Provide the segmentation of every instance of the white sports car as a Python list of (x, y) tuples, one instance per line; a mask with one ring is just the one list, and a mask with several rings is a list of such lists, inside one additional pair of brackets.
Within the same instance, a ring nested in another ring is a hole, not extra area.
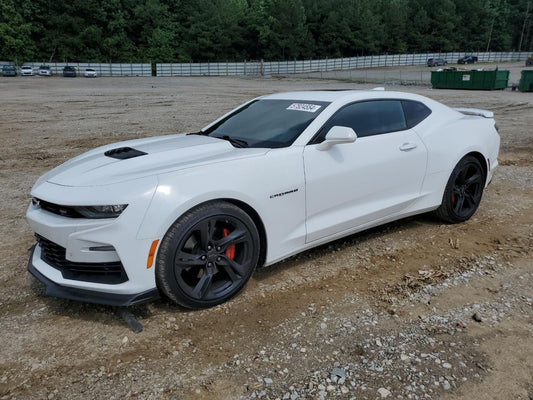
[(41, 177), (32, 189), (32, 200), (26, 216), (38, 239), (27, 266), (30, 272), (46, 285), (47, 295), (113, 305), (130, 305), (156, 298), (162, 293), (180, 305), (191, 308), (205, 308), (227, 301), (241, 290), (257, 266), (272, 264), (299, 252), (350, 234), (411, 215), (432, 211), (443, 220), (453, 223), (465, 221), (474, 214), (496, 167), (500, 141), (492, 112), (473, 109), (453, 109), (423, 96), (379, 90), (351, 91), (315, 91), (274, 94), (254, 99), (223, 116), (199, 132), (135, 140), (100, 147), (74, 158)]

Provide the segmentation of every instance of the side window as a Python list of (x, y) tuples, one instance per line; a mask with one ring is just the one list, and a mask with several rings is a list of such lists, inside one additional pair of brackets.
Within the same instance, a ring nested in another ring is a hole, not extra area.
[(402, 104), (408, 128), (411, 128), (417, 125), (430, 115), (432, 111), (428, 107), (421, 103), (417, 101), (406, 100), (402, 100)]
[(408, 129), (401, 102), (398, 100), (378, 100), (354, 103), (341, 109), (328, 120), (321, 130), (320, 134), (315, 143), (322, 142), (328, 131), (334, 126), (345, 126), (350, 127), (354, 130), (358, 137), (363, 137)]

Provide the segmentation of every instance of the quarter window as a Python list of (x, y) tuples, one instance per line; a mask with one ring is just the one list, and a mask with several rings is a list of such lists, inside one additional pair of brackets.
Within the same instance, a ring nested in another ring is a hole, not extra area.
[(421, 103), (417, 101), (405, 100), (401, 101), (403, 108), (408, 128), (411, 128), (417, 125), (430, 115), (432, 111), (428, 107)]
[(323, 127), (320, 134), (315, 143), (323, 141), (326, 134), (333, 126), (343, 126), (350, 127), (354, 130), (358, 137), (362, 137), (381, 134), (389, 132), (399, 131), (407, 129), (407, 124), (402, 105), (400, 100), (378, 100), (376, 101), (367, 101), (354, 103), (343, 108), (336, 113)]

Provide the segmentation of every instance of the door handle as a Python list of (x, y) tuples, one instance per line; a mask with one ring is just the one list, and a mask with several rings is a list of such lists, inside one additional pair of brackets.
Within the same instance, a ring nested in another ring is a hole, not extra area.
[(398, 148), (402, 151), (409, 151), (414, 149), (418, 146), (417, 145), (416, 143), (408, 143), (408, 142), (403, 144)]

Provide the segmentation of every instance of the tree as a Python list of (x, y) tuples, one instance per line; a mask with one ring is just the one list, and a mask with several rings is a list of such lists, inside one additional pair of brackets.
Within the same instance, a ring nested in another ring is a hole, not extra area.
[(516, 49), (533, 50), (533, 0), (50, 0), (2, 0), (0, 4), (0, 59), (75, 61), (103, 62), (107, 61), (124, 62), (218, 61), (252, 59), (281, 60), (352, 56), (366, 54), (415, 52), (507, 50)]
[(262, 58), (274, 60), (279, 59), (294, 59), (305, 55), (306, 42), (310, 37), (306, 24), (306, 20), (304, 8), (301, 0), (264, 0), (260, 2), (262, 15), (262, 22), (259, 28), (259, 43), (263, 53)]
[(18, 64), (23, 62), (33, 54), (33, 43), (31, 39), (31, 23), (24, 20), (21, 12), (23, 8), (28, 6), (28, 1), (18, 2), (16, 6), (14, 0), (3, 0), (0, 3), (0, 60), (12, 60)]
[(385, 36), (382, 47), (385, 52), (392, 53), (405, 53), (407, 49), (406, 35), (407, 31), (407, 11), (408, 9), (406, 0), (386, 0), (381, 2), (381, 7), (382, 23), (384, 27)]

